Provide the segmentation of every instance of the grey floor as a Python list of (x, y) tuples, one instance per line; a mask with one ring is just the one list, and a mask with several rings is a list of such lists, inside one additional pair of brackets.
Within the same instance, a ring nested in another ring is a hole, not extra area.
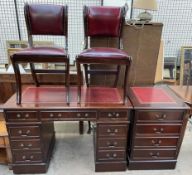
[[(127, 170), (126, 172), (104, 173), (94, 173), (94, 159), (93, 152), (92, 135), (83, 134), (81, 137), (78, 133), (78, 123), (74, 123), (69, 122), (69, 123), (55, 123), (56, 137), (56, 143), (52, 160), (51, 161), (50, 166), (48, 170), (47, 175), (95, 175), (93, 174), (102, 175), (188, 175), (192, 174), (191, 170), (192, 166), (192, 126), (188, 125), (183, 142), (181, 151), (179, 156), (177, 165), (175, 170), (165, 170), (137, 171), (133, 171)], [(13, 174), (6, 166), (0, 165), (0, 175), (11, 175)]]

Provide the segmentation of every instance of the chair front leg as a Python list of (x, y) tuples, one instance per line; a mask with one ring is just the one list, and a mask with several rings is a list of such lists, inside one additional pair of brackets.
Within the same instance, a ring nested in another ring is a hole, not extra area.
[(78, 104), (80, 104), (81, 100), (81, 72), (80, 63), (77, 59), (76, 61), (77, 68), (77, 72), (78, 86)]
[(129, 70), (128, 72), (129, 68), (129, 65), (126, 65), (125, 71), (124, 82), (123, 95), (123, 104), (127, 103), (126, 102), (126, 98), (127, 84), (128, 84), (127, 81), (128, 74)]
[(16, 86), (16, 98), (17, 104), (21, 104), (21, 93), (22, 95), (21, 90), (21, 76), (19, 66), (17, 62), (15, 62), (12, 58), (12, 63), (15, 74)]
[(36, 87), (39, 87), (40, 86), (35, 72), (35, 68), (34, 63), (30, 63), (30, 66), (32, 77), (35, 83)]

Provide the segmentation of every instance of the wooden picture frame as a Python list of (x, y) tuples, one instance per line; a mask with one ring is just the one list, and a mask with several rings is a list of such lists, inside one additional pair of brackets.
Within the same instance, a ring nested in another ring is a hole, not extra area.
[(192, 83), (192, 46), (182, 46), (181, 49), (180, 66), (180, 85), (191, 85)]

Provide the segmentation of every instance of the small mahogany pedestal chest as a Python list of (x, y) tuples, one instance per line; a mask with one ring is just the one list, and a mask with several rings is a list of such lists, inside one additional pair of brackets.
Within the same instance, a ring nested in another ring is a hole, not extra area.
[(189, 107), (167, 87), (163, 86), (153, 87), (134, 87), (130, 88), (128, 93), (129, 97), (132, 102), (134, 109), (132, 112), (131, 130), (130, 137), (130, 142), (128, 142), (128, 168), (132, 170), (147, 169), (174, 169), (176, 165), (177, 159), (179, 153), (183, 138), (186, 125), (188, 119), (186, 114)]

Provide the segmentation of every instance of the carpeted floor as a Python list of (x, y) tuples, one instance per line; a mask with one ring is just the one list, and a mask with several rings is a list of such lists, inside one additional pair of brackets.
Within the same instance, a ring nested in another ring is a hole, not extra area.
[[(180, 153), (177, 165), (175, 170), (163, 170), (137, 171), (133, 171), (127, 170), (126, 172), (104, 173), (94, 173), (94, 165), (93, 144), (93, 140), (92, 135), (83, 134), (81, 137), (78, 133), (78, 123), (74, 123), (70, 122), (68, 123), (57, 123), (55, 128), (56, 132), (56, 143), (52, 160), (51, 161), (50, 166), (48, 170), (47, 175), (95, 175), (93, 174), (102, 175), (187, 175), (191, 174), (192, 162), (192, 126), (188, 125)], [(8, 170), (7, 166), (0, 165), (0, 175), (13, 175), (12, 171)]]

